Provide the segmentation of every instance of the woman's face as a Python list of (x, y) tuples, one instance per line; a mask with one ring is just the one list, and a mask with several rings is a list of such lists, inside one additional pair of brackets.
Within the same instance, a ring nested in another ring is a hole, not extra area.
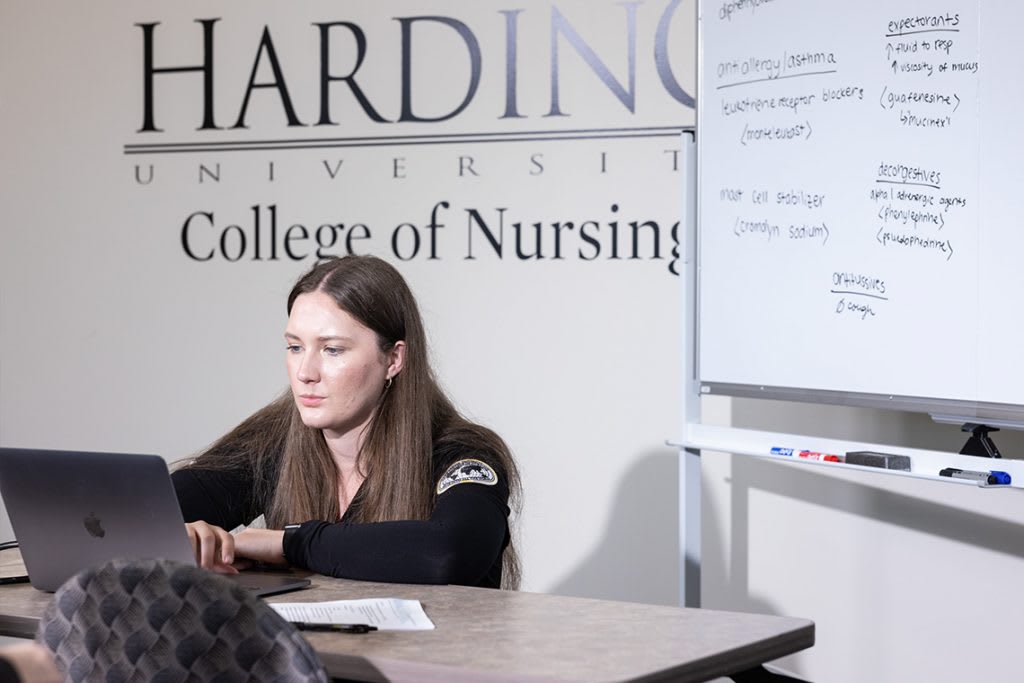
[(329, 295), (316, 291), (298, 296), (294, 301), (285, 332), (288, 375), (294, 399), (304, 424), (310, 427), (322, 429), (330, 436), (340, 436), (365, 427), (372, 417), (380, 399), (387, 378), (392, 377), (400, 370), (404, 351), (404, 342), (399, 342), (386, 354), (380, 351), (376, 334), (339, 307)]

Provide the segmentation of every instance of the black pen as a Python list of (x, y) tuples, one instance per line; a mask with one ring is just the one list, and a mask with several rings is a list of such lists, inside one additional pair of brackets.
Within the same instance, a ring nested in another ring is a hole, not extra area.
[(20, 575), (22, 576), (0, 577), (0, 585), (6, 585), (24, 583), (28, 583), (30, 579), (28, 575)]
[(376, 626), (365, 624), (347, 624), (325, 623), (295, 622), (291, 622), (298, 630), (307, 631), (332, 632), (355, 633), (366, 633), (377, 630)]

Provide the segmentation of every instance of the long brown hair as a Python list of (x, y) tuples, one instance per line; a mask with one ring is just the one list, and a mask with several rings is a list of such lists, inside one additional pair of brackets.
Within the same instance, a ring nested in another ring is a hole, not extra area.
[[(351, 513), (355, 522), (427, 519), (435, 505), (433, 449), (458, 444), (480, 452), (508, 483), (512, 511), (519, 511), (519, 474), (510, 450), (498, 434), (463, 417), (441, 389), (429, 363), (426, 337), (416, 300), (402, 276), (388, 263), (373, 256), (348, 256), (323, 260), (298, 280), (288, 297), (288, 313), (299, 295), (319, 291), (329, 294), (341, 309), (375, 332), (381, 353), (389, 352), (399, 340), (406, 346), (403, 368), (382, 396), (358, 457), (358, 466), (366, 475), (359, 492), (360, 503)], [(203, 452), (188, 467), (208, 469), (247, 467), (253, 470), (257, 499), (267, 501), (265, 516), (269, 528), (279, 528), (288, 523), (317, 519), (331, 521), (339, 520), (338, 473), (321, 431), (304, 425), (290, 393), (286, 391)], [(517, 589), (521, 572), (513, 537), (503, 556), (502, 586)]]

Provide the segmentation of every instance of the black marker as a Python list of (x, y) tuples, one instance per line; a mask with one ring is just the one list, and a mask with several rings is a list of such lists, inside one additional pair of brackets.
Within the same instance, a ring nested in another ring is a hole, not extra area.
[(965, 479), (979, 482), (984, 485), (1009, 485), (1011, 482), (1011, 476), (1008, 472), (994, 470), (989, 472), (964, 470), (955, 468), (945, 468), (939, 471), (939, 476), (961, 479)]
[(355, 633), (366, 633), (377, 630), (376, 626), (365, 624), (346, 624), (324, 623), (296, 622), (291, 622), (298, 630), (305, 631), (332, 632)]

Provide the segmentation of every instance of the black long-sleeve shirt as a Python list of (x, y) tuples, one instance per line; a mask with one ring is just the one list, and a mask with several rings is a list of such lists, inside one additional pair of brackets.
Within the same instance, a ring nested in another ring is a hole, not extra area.
[[(362, 580), (408, 583), (454, 584), (500, 588), (503, 552), (510, 539), (508, 523), (508, 484), (500, 470), (489, 464), (490, 457), (461, 446), (451, 446), (434, 452), (435, 476), (438, 486), (433, 512), (427, 520), (355, 523), (350, 518), (361, 501), (359, 492), (340, 521), (296, 520), (302, 524), (289, 538), (283, 551), (289, 563), (325, 575)], [(255, 499), (252, 471), (185, 469), (173, 472), (172, 478), (186, 522), (201, 520), (230, 530), (263, 514), (268, 501)]]

